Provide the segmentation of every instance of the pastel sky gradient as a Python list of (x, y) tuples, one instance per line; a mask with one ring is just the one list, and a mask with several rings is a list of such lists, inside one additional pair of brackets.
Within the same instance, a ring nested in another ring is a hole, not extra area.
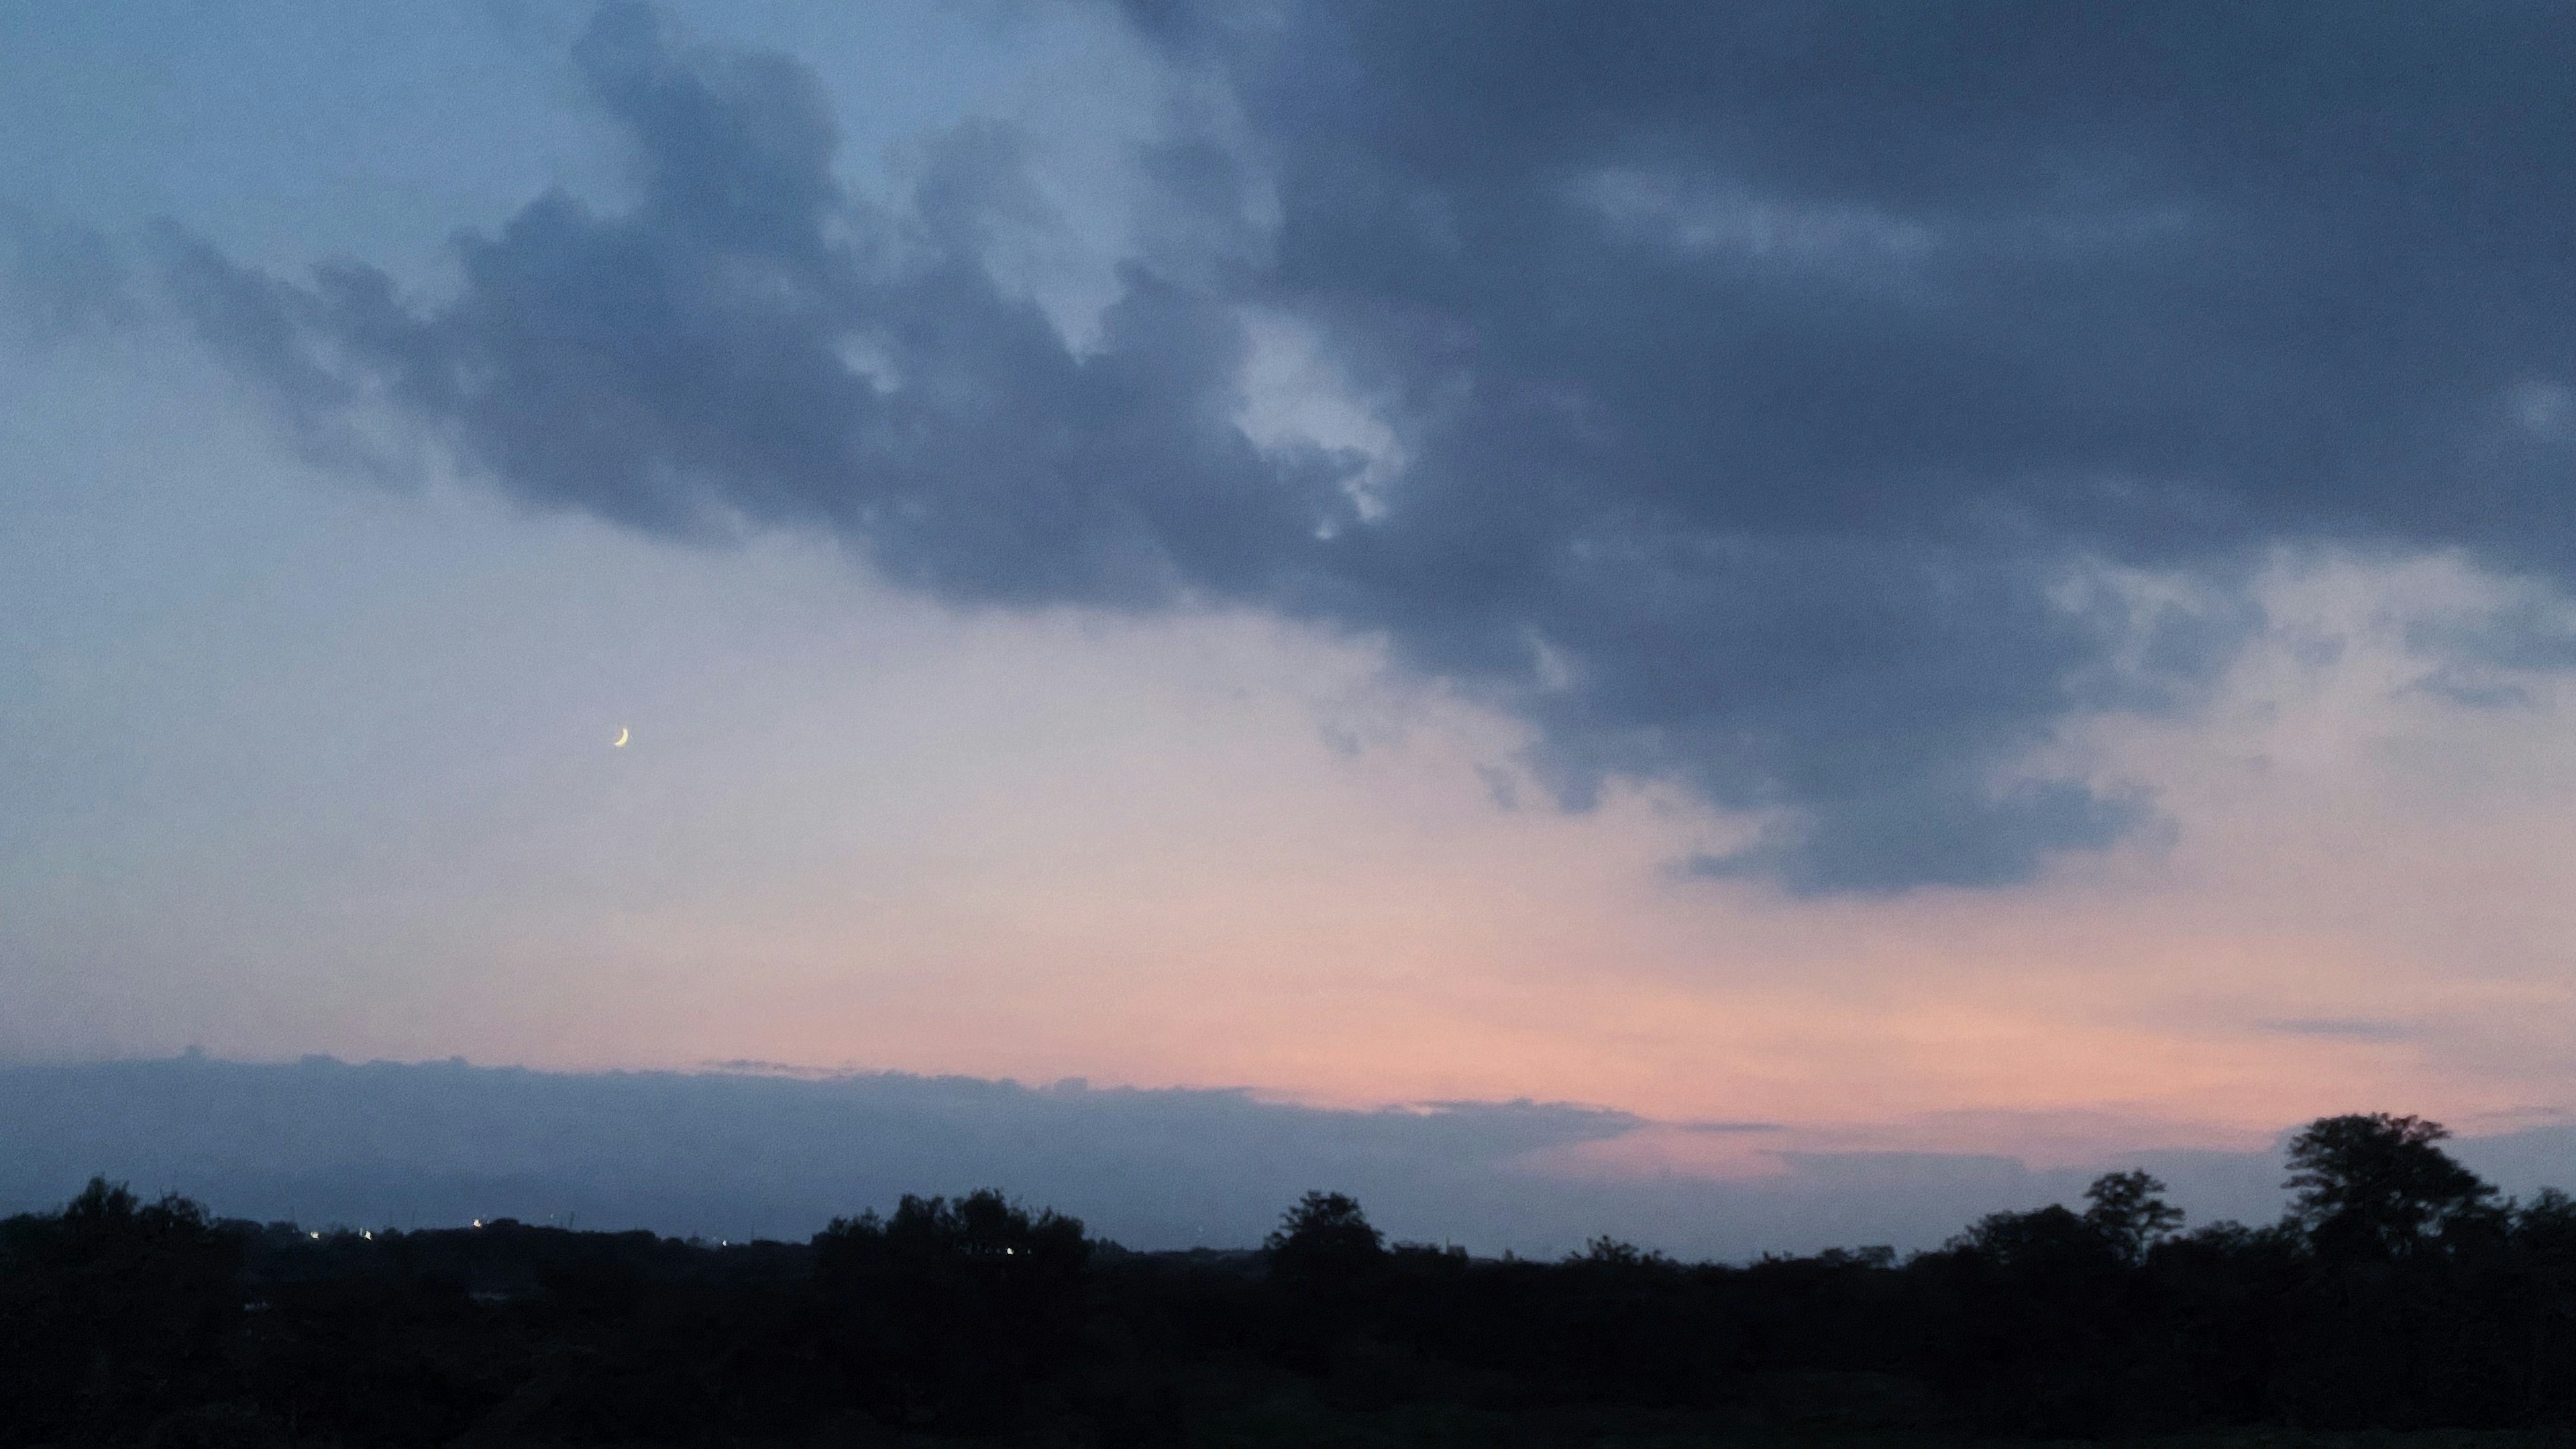
[[(1572, 1174), (1761, 1174), (1781, 1149), (1983, 1151), (2057, 1167), (2142, 1149), (2251, 1148), (2310, 1115), (2387, 1108), (2494, 1132), (2576, 1114), (2576, 316), (2568, 161), (2533, 170), (2521, 135), (2567, 119), (2576, 70), (2498, 60), (2571, 33), (2565, 5), (2445, 7), (2456, 66), (2343, 129), (2335, 66), (2229, 68), (2230, 47), (2339, 56), (2369, 85), (2404, 11), (2281, 8), (2265, 34), (2189, 38), (2173, 68), (2086, 109), (2077, 78), (2133, 55), (1989, 5), (1954, 14), (1958, 66), (1926, 83), (2023, 98), (1933, 107), (1956, 149), (1898, 156), (1899, 103), (1845, 86), (1832, 138), (1773, 144), (1812, 115), (1712, 71), (1662, 99), (1613, 38), (1536, 71), (1545, 25), (1450, 12), (1461, 58), (1363, 10), (1021, 4), (203, 5), (173, 1), (0, 16), (0, 216), (11, 242), (0, 351), (0, 1060), (176, 1054), (683, 1068), (733, 1062), (1254, 1091), (1334, 1107), (1527, 1098), (1614, 1107), (1663, 1125), (1562, 1152)], [(548, 390), (576, 366), (587, 411), (691, 399), (604, 464)], [(585, 267), (651, 252), (597, 293), (645, 364), (573, 335)], [(2360, 180), (2265, 211), (2278, 156), (2346, 158)], [(694, 166), (812, 212), (693, 218)], [(514, 332), (501, 271), (575, 298)], [(2242, 309), (2277, 273), (2316, 279), (2276, 316)], [(377, 268), (384, 312), (307, 269)], [(813, 116), (838, 128), (827, 171), (795, 172)], [(550, 188), (588, 221), (514, 224)], [(1698, 310), (1701, 342), (1656, 334), (1655, 312)], [(2362, 220), (2374, 262), (2314, 239)]]

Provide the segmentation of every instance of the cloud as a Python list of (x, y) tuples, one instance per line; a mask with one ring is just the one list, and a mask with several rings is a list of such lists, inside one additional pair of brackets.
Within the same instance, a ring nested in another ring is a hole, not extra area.
[[(1083, 1216), (1093, 1231), (1136, 1247), (1252, 1247), (1304, 1190), (1350, 1190), (1395, 1237), (1553, 1256), (1602, 1233), (1700, 1258), (1878, 1243), (1931, 1248), (1985, 1212), (2074, 1201), (2098, 1171), (2142, 1166), (2166, 1180), (2194, 1220), (2268, 1221), (2282, 1210), (2280, 1151), (2115, 1150), (2107, 1138), (2067, 1165), (2039, 1168), (1998, 1152), (1800, 1147), (1832, 1137), (1764, 1123), (1687, 1123), (1680, 1132), (1753, 1135), (1769, 1165), (1761, 1174), (1644, 1169), (1585, 1152), (1664, 1130), (1632, 1114), (1522, 1100), (1351, 1111), (1262, 1102), (1241, 1091), (1033, 1086), (961, 1076), (540, 1072), (449, 1063), (230, 1063), (193, 1054), (170, 1060), (0, 1066), (0, 1213), (57, 1204), (92, 1173), (197, 1196), (225, 1214), (353, 1225), (436, 1226), (495, 1216), (686, 1234), (803, 1238), (835, 1216), (891, 1207), (897, 1195), (994, 1187)], [(2571, 1180), (2576, 1129), (2553, 1123), (2455, 1142), (2462, 1159), (2515, 1193)], [(1862, 1134), (1901, 1141), (1910, 1129), (1889, 1123)]]
[[(2086, 1177), (1980, 1152), (1782, 1152), (1759, 1178), (1584, 1170), (1578, 1150), (1650, 1127), (1629, 1114), (1532, 1101), (1435, 1104), (1416, 1109), (1334, 1110), (1265, 1103), (1238, 1091), (1109, 1089), (883, 1073), (796, 1079), (769, 1074), (549, 1073), (463, 1064), (232, 1063), (190, 1055), (173, 1060), (0, 1067), (0, 1212), (58, 1203), (92, 1173), (196, 1195), (223, 1214), (357, 1225), (444, 1225), (493, 1216), (722, 1236), (805, 1237), (835, 1216), (891, 1207), (897, 1195), (996, 1187), (1082, 1216), (1094, 1231), (1136, 1247), (1251, 1247), (1306, 1189), (1351, 1190), (1395, 1237), (1554, 1255), (1604, 1232), (1685, 1253), (1731, 1257), (1868, 1242), (1930, 1247), (1982, 1212), (2073, 1197)], [(2199, 1167), (2166, 1153), (2195, 1207), (2238, 1199), (2250, 1154), (2213, 1154)]]
[[(963, 604), (1253, 608), (1384, 641), (1393, 660), (1530, 722), (1529, 777), (1579, 808), (1615, 777), (1667, 778), (1763, 823), (1751, 844), (1688, 866), (1818, 892), (2007, 884), (2155, 818), (2137, 790), (2046, 759), (2071, 720), (2186, 705), (2256, 620), (2234, 584), (2254, 550), (2288, 538), (2468, 549), (2557, 582), (2576, 561), (2564, 482), (2575, 468), (2576, 290), (2563, 258), (2576, 210), (2560, 152), (2576, 117), (2569, 6), (2248, 9), (1671, 6), (1606, 25), (1580, 5), (1501, 4), (1463, 26), (1438, 8), (1299, 4), (1264, 13), (1131, 5), (1177, 77), (1227, 97), (1143, 160), (1149, 225), (1096, 332), (1076, 346), (991, 260), (1045, 213), (1018, 136), (969, 124), (939, 142), (908, 201), (879, 208), (843, 189), (821, 91), (793, 62), (700, 44), (638, 6), (604, 9), (573, 53), (592, 96), (632, 143), (638, 199), (612, 215), (556, 193), (457, 243), (458, 291), (415, 298), (362, 262), (280, 281), (181, 238), (170, 275), (200, 329), (326, 454), (360, 451), (371, 409), (408, 420), (520, 498), (682, 537), (772, 525), (831, 531), (892, 579)], [(2194, 575), (2222, 597), (2185, 616), (2099, 582), (2106, 569)], [(1292, 373), (1297, 398), (1246, 399)]]

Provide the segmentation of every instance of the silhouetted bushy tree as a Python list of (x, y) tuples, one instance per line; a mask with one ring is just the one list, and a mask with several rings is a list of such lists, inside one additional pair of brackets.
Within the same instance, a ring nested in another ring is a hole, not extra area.
[(2085, 1194), (2089, 1205), (2082, 1218), (2089, 1229), (2127, 1265), (2142, 1265), (2155, 1245), (2178, 1228), (2186, 1215), (2164, 1200), (2165, 1183), (2143, 1170), (2106, 1174), (2089, 1185)]
[[(1283, 1214), (1279, 1227), (1265, 1238), (1267, 1321), (1261, 1336), (1276, 1357), (1301, 1372), (1349, 1381), (1355, 1368), (1378, 1358), (1371, 1330), (1388, 1305), (1379, 1287), (1387, 1256), (1382, 1233), (1369, 1223), (1358, 1201), (1340, 1193), (1311, 1190)], [(1381, 1403), (1386, 1397), (1374, 1383), (1357, 1397)]]
[(0, 1223), (0, 1418), (28, 1443), (55, 1437), (103, 1442), (209, 1397), (222, 1376), (224, 1348), (239, 1316), (239, 1242), (214, 1224), (200, 1205), (172, 1194), (147, 1204), (123, 1186), (96, 1178), (58, 1212), (23, 1215)]
[(1947, 1287), (1957, 1328), (1931, 1346), (1944, 1385), (1988, 1428), (2051, 1434), (2092, 1434), (2112, 1423), (2118, 1410), (2130, 1295), (2138, 1269), (2131, 1229), (2140, 1221), (2161, 1219), (2127, 1183), (2105, 1179), (2094, 1184), (2096, 1205), (2115, 1204), (2109, 1214), (2078, 1214), (2061, 1205), (1986, 1216), (1948, 1246), (1941, 1264), (1930, 1269)]
[(2442, 1125), (2416, 1117), (2374, 1113), (2318, 1119), (2292, 1139), (2286, 1158), (2293, 1171), (2285, 1186), (2296, 1191), (2292, 1210), (2322, 1255), (2345, 1257), (2391, 1257), (2417, 1253), (2447, 1234), (2475, 1227), (2490, 1215), (2486, 1202), (2496, 1192), (2436, 1145), (2450, 1135)]
[(2513, 1261), (2512, 1213), (2492, 1201), (2496, 1191), (2436, 1145), (2450, 1136), (2440, 1123), (2376, 1112), (2318, 1119), (2289, 1143), (2290, 1223), (2305, 1236), (2310, 1271), (2275, 1367), (2275, 1402), (2306, 1420), (2339, 1427), (2418, 1427), (2458, 1422), (2491, 1422), (2528, 1393), (2529, 1371), (2520, 1361), (2523, 1268)]
[(979, 1432), (1009, 1423), (1024, 1408), (1028, 1389), (1070, 1357), (1080, 1341), (1090, 1250), (1081, 1221), (1046, 1210), (1034, 1216), (993, 1189), (953, 1199), (904, 1196), (891, 1218), (837, 1219), (813, 1240), (816, 1282), (823, 1294), (837, 1357), (865, 1404), (880, 1418), (895, 1424)]
[(1320, 1284), (1352, 1282), (1376, 1268), (1384, 1254), (1384, 1235), (1369, 1223), (1359, 1203), (1348, 1195), (1311, 1190), (1283, 1215), (1280, 1226), (1263, 1243), (1272, 1275), (1283, 1280)]

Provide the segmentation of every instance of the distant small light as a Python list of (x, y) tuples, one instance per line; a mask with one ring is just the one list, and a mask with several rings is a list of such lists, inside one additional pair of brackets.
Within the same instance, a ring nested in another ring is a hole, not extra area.
[(479, 1218), (473, 1220), (471, 1226), (478, 1229), (483, 1225), (481, 1220)]
[(309, 1233), (310, 1238), (314, 1240), (319, 1240), (322, 1235), (317, 1231)]

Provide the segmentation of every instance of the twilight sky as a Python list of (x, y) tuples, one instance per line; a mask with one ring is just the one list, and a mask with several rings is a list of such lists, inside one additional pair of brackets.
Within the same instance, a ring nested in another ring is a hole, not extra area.
[(2250, 1149), (2304, 1116), (2385, 1107), (2498, 1133), (2576, 1112), (2576, 5), (1638, 4), (1250, 3), (135, 4), (0, 11), (0, 1062), (206, 1052), (652, 1069), (734, 1062), (1211, 1089), (1329, 1108), (1529, 1098), (1604, 1109), (1630, 1125), (1544, 1148), (1552, 1173), (1761, 1176), (1796, 1151), (1985, 1151), (2052, 1168), (2147, 1150)]

